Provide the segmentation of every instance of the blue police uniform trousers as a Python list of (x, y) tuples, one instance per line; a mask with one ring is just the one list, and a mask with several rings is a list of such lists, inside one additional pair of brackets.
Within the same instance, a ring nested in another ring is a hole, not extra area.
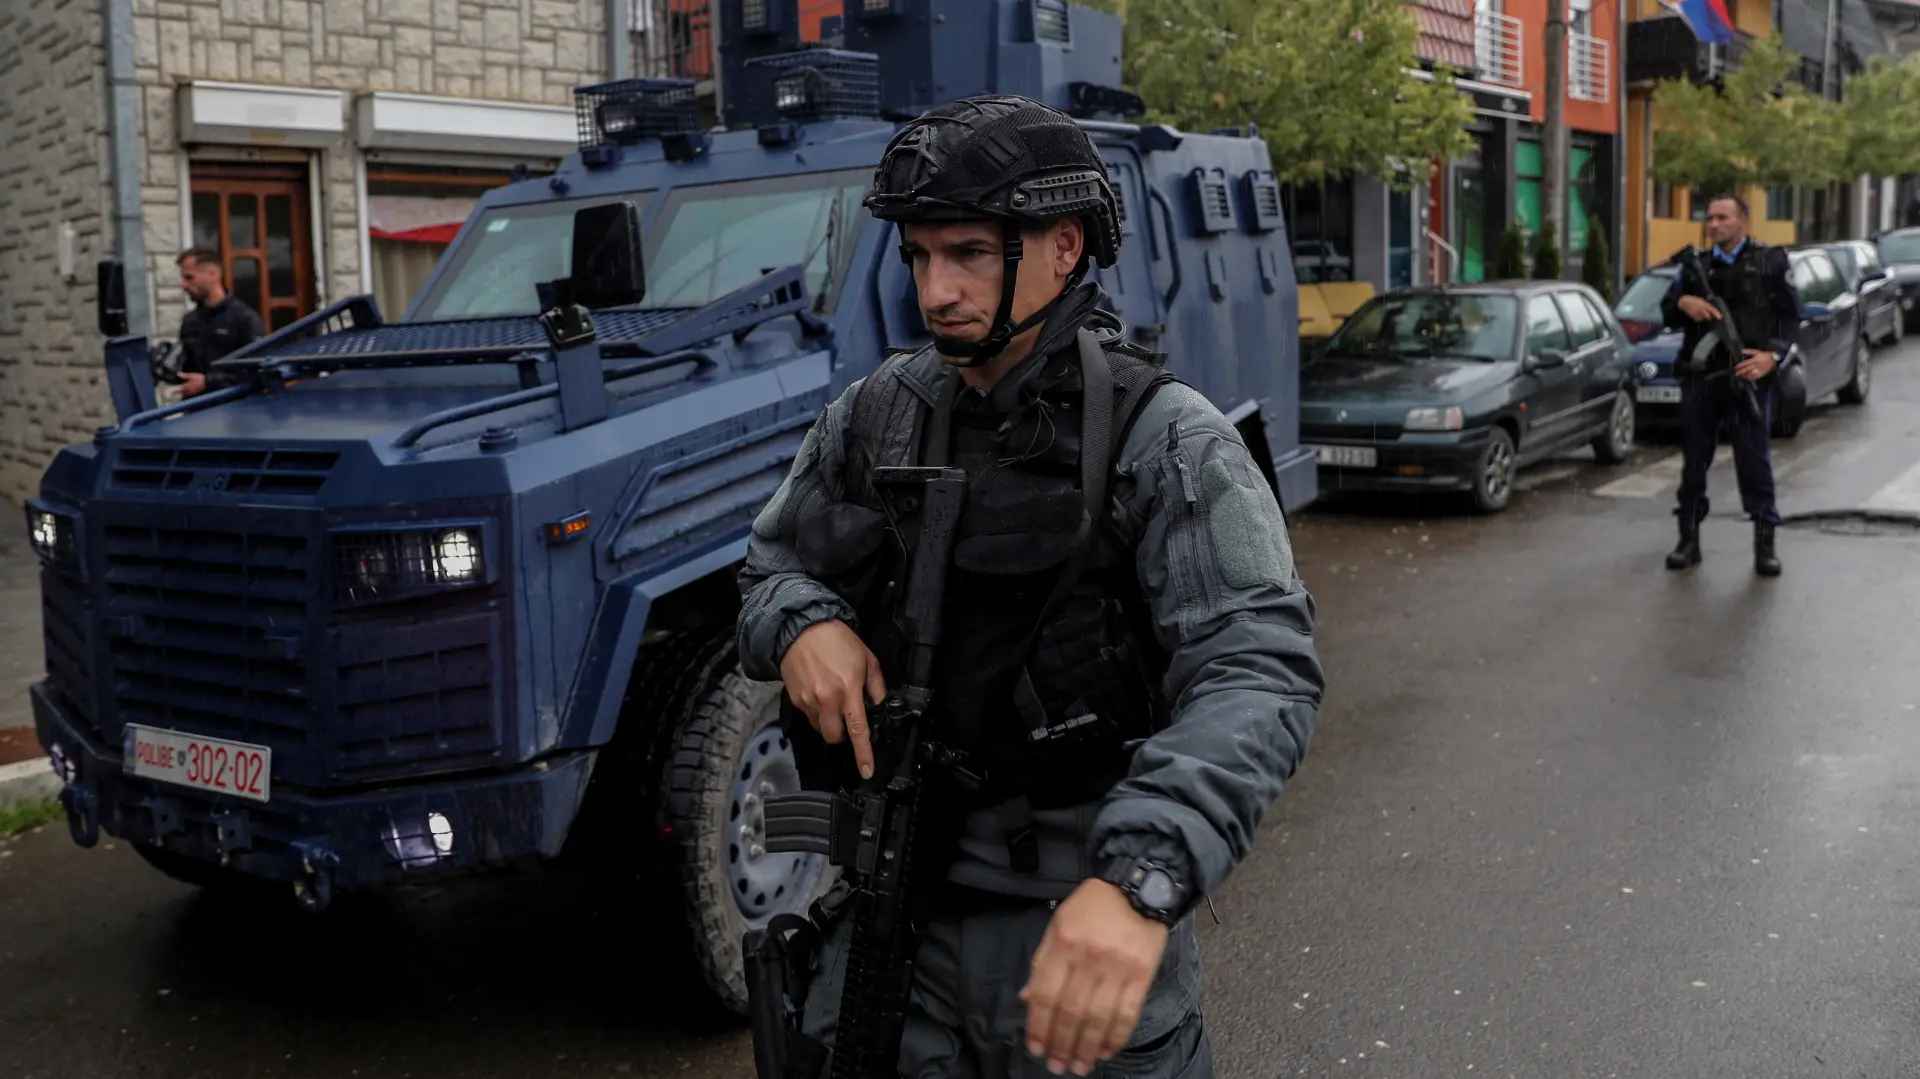
[(1754, 522), (1778, 526), (1781, 522), (1775, 499), (1775, 488), (1770, 456), (1770, 431), (1774, 389), (1771, 375), (1754, 386), (1760, 415), (1756, 418), (1737, 395), (1730, 376), (1711, 379), (1691, 375), (1682, 379), (1681, 422), (1683, 433), (1683, 469), (1678, 495), (1678, 513), (1699, 522), (1708, 515), (1707, 475), (1717, 450), (1719, 428), (1724, 419), (1728, 425), (1742, 507)]

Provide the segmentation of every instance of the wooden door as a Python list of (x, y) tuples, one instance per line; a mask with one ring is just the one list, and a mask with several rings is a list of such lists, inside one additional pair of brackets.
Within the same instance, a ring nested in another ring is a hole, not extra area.
[(312, 237), (308, 185), (304, 166), (194, 165), (191, 172), (193, 243), (220, 251), (227, 288), (258, 313), (269, 332), (279, 329), (314, 310)]

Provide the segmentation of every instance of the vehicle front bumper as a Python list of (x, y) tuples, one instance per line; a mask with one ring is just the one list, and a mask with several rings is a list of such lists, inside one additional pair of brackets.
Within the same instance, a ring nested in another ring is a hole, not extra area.
[[(596, 754), (590, 750), (522, 766), (513, 771), (437, 778), (412, 785), (343, 793), (274, 788), (270, 802), (257, 802), (127, 775), (119, 748), (101, 745), (55, 703), (41, 683), (29, 691), (37, 732), (67, 779), (60, 796), (74, 840), (91, 847), (102, 832), (131, 842), (149, 844), (249, 876), (298, 885), (303, 901), (325, 903), (334, 890), (371, 889), (559, 853), (585, 792)], [(428, 819), (437, 813), (450, 826), (451, 840), (436, 841)]]
[(1403, 432), (1397, 439), (1385, 440), (1323, 438), (1312, 440), (1311, 446), (1368, 447), (1375, 449), (1378, 463), (1372, 468), (1324, 464), (1317, 467), (1323, 491), (1429, 491), (1442, 492), (1466, 490), (1473, 486), (1479, 462), (1488, 440), (1490, 429), (1484, 427), (1463, 431), (1439, 432)]

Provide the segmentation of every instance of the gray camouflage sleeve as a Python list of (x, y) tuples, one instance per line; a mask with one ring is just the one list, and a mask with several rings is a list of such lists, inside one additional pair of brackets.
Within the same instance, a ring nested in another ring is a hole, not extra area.
[(1173, 722), (1138, 747), (1128, 776), (1109, 793), (1098, 813), (1090, 838), (1093, 863), (1103, 873), (1121, 859), (1148, 857), (1167, 866), (1189, 887), (1188, 903), (1215, 890), (1251, 848), (1259, 823), (1303, 759), (1323, 694), (1325, 678), (1312, 641), (1314, 602), (1297, 575), (1284, 519), (1265, 477), (1231, 424), (1201, 395), (1183, 384), (1171, 384), (1146, 404), (1123, 450), (1114, 491), (1122, 534), (1135, 542), (1136, 571), (1153, 613), (1156, 632), (1170, 659), (1163, 687), (1173, 706)]
[(789, 646), (807, 627), (836, 617), (854, 626), (855, 612), (837, 594), (805, 572), (795, 548), (795, 524), (803, 514), (836, 498), (844, 463), (844, 435), (858, 381), (838, 399), (830, 403), (806, 435), (786, 479), (756, 519), (750, 532), (746, 557), (737, 582), (744, 598), (737, 626), (737, 642), (743, 671), (750, 679), (779, 681), (781, 662)]

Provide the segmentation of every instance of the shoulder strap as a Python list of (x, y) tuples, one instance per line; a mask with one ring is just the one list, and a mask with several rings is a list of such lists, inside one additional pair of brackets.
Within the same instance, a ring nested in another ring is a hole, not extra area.
[(1112, 472), (1112, 461), (1122, 449), (1142, 406), (1162, 386), (1177, 379), (1162, 369), (1126, 397), (1118, 414), (1114, 413), (1114, 378), (1107, 356), (1095, 337), (1083, 328), (1077, 336), (1083, 372), (1082, 458), (1081, 463), (1084, 518), (1082, 540), (1060, 575), (1023, 643), (1021, 655), (1030, 655), (1047, 620), (1077, 585), (1086, 563), (1105, 530), (1108, 485)]

